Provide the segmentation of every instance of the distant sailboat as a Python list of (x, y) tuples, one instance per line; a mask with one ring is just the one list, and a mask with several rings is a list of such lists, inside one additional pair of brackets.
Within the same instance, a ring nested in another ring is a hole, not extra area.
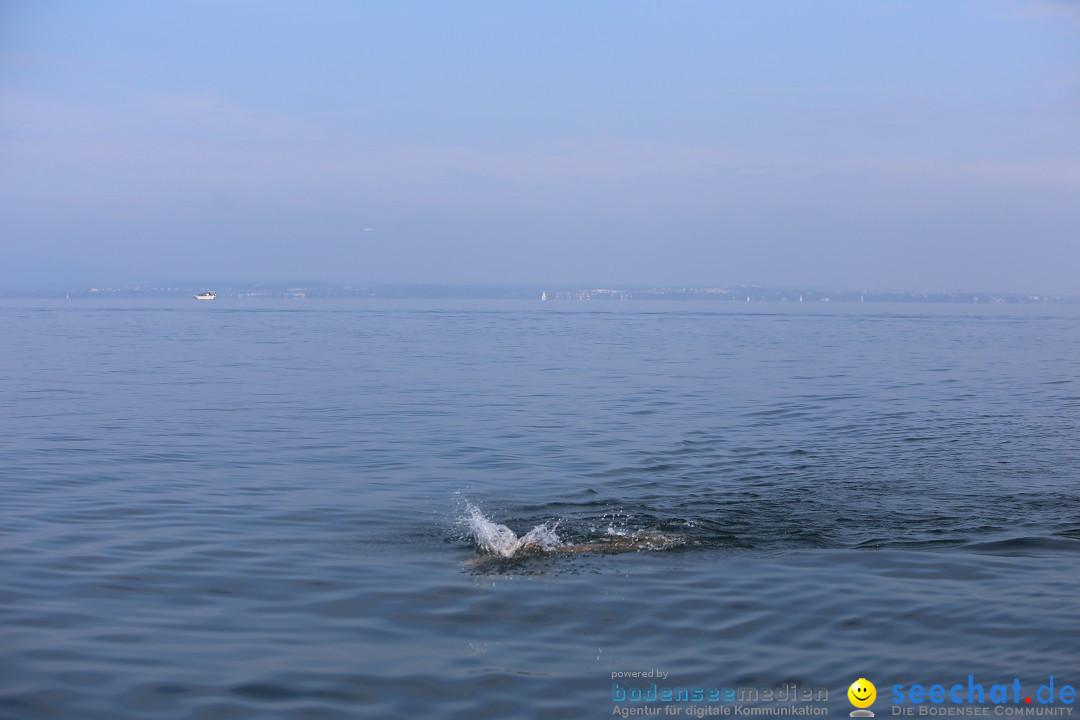
[(547, 301), (548, 299), (546, 292), (547, 291), (542, 291), (541, 300), (543, 301)]

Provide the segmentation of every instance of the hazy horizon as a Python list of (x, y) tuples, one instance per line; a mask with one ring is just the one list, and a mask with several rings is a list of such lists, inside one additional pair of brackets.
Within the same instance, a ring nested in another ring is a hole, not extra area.
[(372, 297), (393, 298), (495, 298), (526, 297), (544, 291), (553, 299), (568, 299), (576, 293), (630, 293), (634, 298), (654, 297), (657, 292), (672, 297), (703, 299), (718, 290), (736, 293), (737, 297), (716, 299), (741, 299), (747, 291), (757, 300), (795, 299), (794, 294), (809, 293), (814, 301), (827, 296), (844, 301), (857, 300), (861, 294), (872, 300), (896, 296), (962, 297), (975, 296), (983, 302), (991, 302), (996, 298), (1040, 298), (1047, 301), (1080, 302), (1080, 293), (1062, 293), (1037, 289), (1005, 290), (998, 288), (942, 287), (877, 287), (866, 285), (845, 286), (818, 284), (704, 283), (625, 283), (598, 281), (571, 283), (537, 281), (516, 283), (388, 282), (363, 279), (330, 281), (314, 278), (266, 278), (249, 280), (233, 278), (179, 278), (152, 280), (128, 280), (104, 277), (63, 281), (54, 276), (40, 282), (0, 280), (0, 297), (17, 298), (76, 296), (91, 297), (98, 293), (102, 298), (118, 293), (123, 296), (170, 297), (195, 291), (216, 290), (221, 298), (231, 295), (243, 297), (262, 292), (269, 297), (285, 296), (292, 290), (306, 290), (309, 297), (365, 297), (372, 291)]
[(444, 287), (477, 288), (597, 289), (605, 287), (627, 289), (657, 288), (743, 288), (758, 287), (773, 290), (797, 290), (843, 292), (906, 293), (975, 293), (1017, 295), (1031, 294), (1065, 297), (1080, 297), (1080, 291), (1058, 291), (1035, 287), (974, 287), (955, 284), (898, 286), (871, 285), (866, 283), (840, 284), (818, 283), (767, 283), (747, 281), (729, 282), (622, 282), (601, 278), (586, 279), (576, 282), (541, 279), (512, 282), (484, 281), (475, 282), (430, 280), (387, 281), (363, 276), (334, 280), (325, 278), (300, 276), (258, 277), (226, 277), (209, 275), (201, 278), (180, 276), (143, 276), (101, 268), (88, 270), (86, 265), (66, 260), (29, 255), (0, 253), (0, 292), (15, 293), (35, 291), (59, 292), (66, 290), (84, 290), (93, 287), (133, 288), (137, 286), (163, 288), (202, 288), (267, 285), (323, 286)]
[(842, 1), (819, 3), (596, 2), (583, 6), (507, 6), (492, 2), (389, 4), (197, 1), (173, 5), (107, 0), (94, 3), (4, 3), (0, 10), (0, 283), (123, 283), (301, 281), (482, 285), (589, 284), (790, 287), (1080, 294), (1080, 135), (1080, 6), (1068, 0), (1002, 0), (961, 4)]

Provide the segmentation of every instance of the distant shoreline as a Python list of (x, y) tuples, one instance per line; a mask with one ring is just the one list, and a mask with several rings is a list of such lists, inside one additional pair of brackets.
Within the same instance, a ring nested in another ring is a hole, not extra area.
[(896, 303), (995, 304), (1079, 304), (1080, 296), (1033, 293), (969, 292), (953, 291), (921, 292), (914, 291), (832, 290), (746, 286), (612, 286), (606, 287), (515, 285), (359, 284), (305, 283), (233, 283), (199, 285), (118, 285), (84, 286), (69, 288), (0, 288), (0, 298), (18, 299), (185, 298), (208, 289), (214, 290), (219, 298), (268, 299), (519, 299), (554, 302), (589, 301), (631, 301), (698, 300), (714, 302)]

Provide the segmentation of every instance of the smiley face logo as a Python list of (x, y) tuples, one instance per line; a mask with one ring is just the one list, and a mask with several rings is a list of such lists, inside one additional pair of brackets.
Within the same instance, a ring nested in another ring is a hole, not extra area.
[(848, 689), (848, 697), (853, 706), (857, 708), (864, 709), (872, 705), (876, 698), (876, 687), (868, 680), (864, 678), (858, 678)]

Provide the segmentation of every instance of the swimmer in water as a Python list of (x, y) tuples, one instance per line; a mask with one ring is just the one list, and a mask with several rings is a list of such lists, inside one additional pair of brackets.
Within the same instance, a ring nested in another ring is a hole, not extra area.
[(577, 543), (567, 543), (562, 541), (555, 532), (558, 524), (541, 524), (520, 537), (506, 526), (490, 521), (474, 506), (469, 505), (467, 519), (475, 543), (484, 556), (504, 559), (559, 554), (617, 554), (642, 551), (663, 550), (688, 544), (693, 540), (687, 535), (640, 531), (632, 533), (610, 533), (588, 541)]
[(673, 535), (641, 531), (634, 534), (601, 536), (590, 541), (570, 544), (566, 543), (550, 548), (535, 548), (530, 545), (523, 545), (517, 552), (527, 552), (532, 551), (571, 554), (593, 553), (598, 554), (616, 554), (649, 550), (661, 550), (687, 544), (691, 539), (685, 535)]

